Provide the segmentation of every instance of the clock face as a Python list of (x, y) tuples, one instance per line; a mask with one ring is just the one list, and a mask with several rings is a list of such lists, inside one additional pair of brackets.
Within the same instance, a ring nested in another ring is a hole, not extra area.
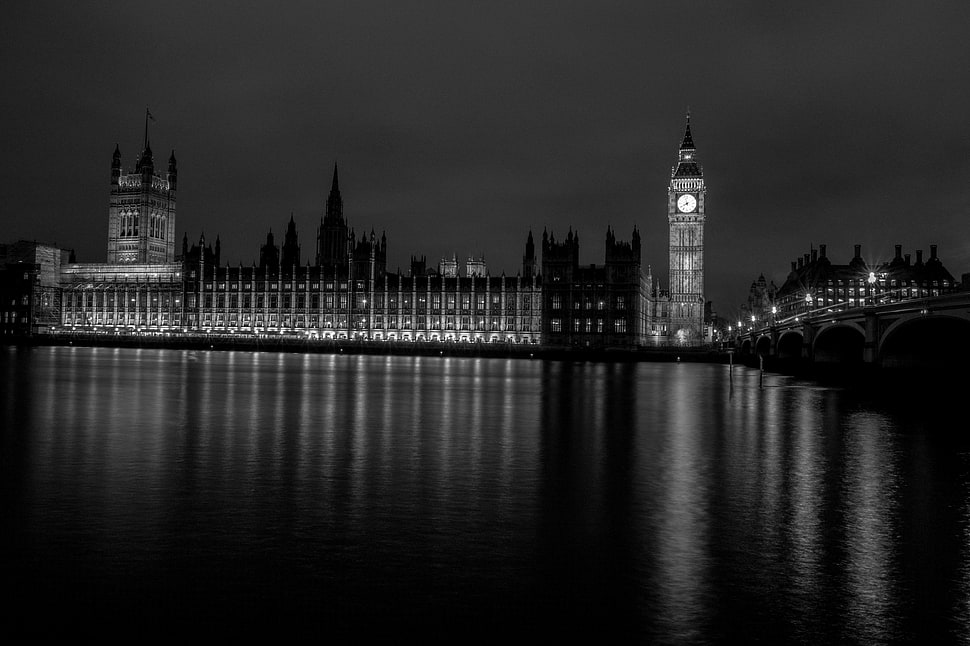
[(684, 194), (677, 199), (677, 206), (679, 211), (685, 213), (690, 213), (694, 211), (697, 205), (697, 202), (694, 196), (690, 194)]

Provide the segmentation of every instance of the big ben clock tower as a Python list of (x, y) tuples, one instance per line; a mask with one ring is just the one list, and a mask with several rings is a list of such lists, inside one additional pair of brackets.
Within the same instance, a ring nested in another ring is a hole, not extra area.
[(670, 340), (688, 343), (703, 342), (704, 288), (703, 240), (705, 217), (705, 189), (702, 167), (696, 160), (688, 113), (685, 135), (679, 150), (678, 164), (672, 169), (668, 192), (669, 258), (670, 301), (668, 333)]

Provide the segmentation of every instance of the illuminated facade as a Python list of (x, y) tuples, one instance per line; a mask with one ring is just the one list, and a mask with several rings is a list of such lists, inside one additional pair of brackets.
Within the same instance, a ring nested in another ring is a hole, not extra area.
[(183, 296), (182, 267), (180, 263), (140, 264), (81, 263), (64, 265), (61, 271), (62, 297), (62, 324), (74, 328), (86, 329), (139, 330), (162, 330), (179, 329), (183, 324)]
[[(483, 259), (469, 262), (470, 275), (458, 276), (457, 267), (447, 275), (394, 275), (386, 272), (387, 239), (372, 232), (357, 237), (345, 220), (336, 166), (323, 218), (317, 232), (315, 265), (303, 264), (297, 229), (292, 215), (279, 247), (271, 231), (260, 250), (259, 264), (248, 267), (222, 266), (219, 238), (212, 247), (203, 237), (191, 247), (184, 236), (181, 255), (176, 262), (134, 262), (110, 251), (118, 236), (116, 224), (135, 227), (116, 196), (125, 195), (117, 150), (112, 165), (112, 199), (109, 215), (109, 263), (67, 263), (59, 269), (62, 297), (60, 325), (76, 330), (153, 333), (176, 332), (257, 335), (300, 335), (313, 339), (361, 339), (374, 340), (539, 343), (541, 339), (541, 286), (532, 255), (526, 276), (488, 276)], [(175, 170), (173, 157), (166, 187), (174, 204)], [(149, 244), (140, 223), (129, 244)], [(152, 157), (147, 146), (139, 167), (147, 178)], [(141, 248), (139, 257), (152, 257), (149, 247)]]
[(164, 177), (155, 173), (153, 157), (148, 138), (148, 121), (146, 116), (144, 149), (133, 172), (123, 174), (120, 151), (117, 145), (112, 158), (108, 223), (107, 263), (68, 263), (60, 266), (61, 304), (61, 325), (74, 329), (111, 330), (118, 331), (179, 329), (184, 323), (184, 310), (182, 261), (175, 256), (175, 200), (177, 172), (174, 150), (169, 160), (168, 171)]
[(174, 149), (169, 159), (167, 172), (164, 176), (155, 173), (154, 161), (148, 138), (148, 121), (146, 116), (144, 149), (133, 171), (123, 174), (120, 149), (116, 146), (112, 160), (110, 200), (108, 224), (107, 264), (147, 264), (170, 263), (175, 260), (177, 171)]
[[(570, 230), (563, 241), (544, 231), (540, 257), (530, 231), (520, 269), (515, 276), (490, 276), (483, 254), (460, 265), (456, 255), (430, 268), (425, 257), (412, 256), (410, 274), (387, 273), (387, 238), (372, 231), (358, 236), (345, 219), (336, 165), (313, 248), (302, 247), (292, 213), (279, 243), (271, 230), (261, 246), (257, 264), (233, 267), (223, 264), (220, 240), (208, 244), (203, 236), (192, 246), (184, 235), (179, 255), (174, 246), (177, 173), (174, 152), (164, 176), (155, 173), (146, 122), (145, 147), (133, 172), (123, 174), (117, 146), (112, 157), (108, 222), (107, 263), (62, 263), (57, 266), (58, 312), (49, 326), (75, 331), (118, 333), (211, 333), (231, 335), (290, 335), (320, 339), (540, 343), (555, 347), (616, 348), (703, 342), (703, 235), (705, 192), (702, 170), (695, 160), (689, 122), (669, 186), (670, 262), (672, 283), (669, 290), (654, 289), (652, 274), (641, 271), (641, 239), (635, 226), (630, 241), (619, 241), (611, 227), (606, 230), (604, 265), (579, 264), (579, 234)], [(19, 321), (25, 312), (7, 313)]]
[(666, 307), (669, 313), (666, 329), (668, 338), (672, 341), (686, 343), (695, 343), (704, 339), (704, 232), (706, 201), (706, 191), (702, 168), (696, 159), (696, 152), (691, 133), (689, 115), (683, 141), (680, 147), (678, 164), (672, 169), (668, 192), (669, 260), (669, 302)]
[(845, 265), (834, 265), (827, 256), (826, 245), (822, 244), (791, 263), (791, 271), (771, 302), (766, 302), (762, 312), (751, 312), (759, 320), (766, 320), (774, 307), (776, 317), (789, 317), (807, 313), (832, 312), (862, 307), (879, 305), (944, 294), (955, 290), (961, 286), (945, 268), (937, 253), (937, 245), (930, 245), (930, 257), (924, 261), (922, 250), (917, 250), (914, 263), (911, 254), (902, 254), (902, 245), (896, 245), (893, 260), (869, 263), (862, 258), (862, 245), (855, 245), (853, 258)]
[[(206, 246), (204, 239), (184, 252), (185, 330), (227, 334), (292, 334), (314, 339), (354, 339), (384, 341), (442, 341), (540, 343), (541, 337), (541, 287), (538, 277), (446, 276), (422, 272), (408, 276), (386, 273), (387, 242), (384, 234), (378, 239), (374, 232), (357, 238), (352, 228), (343, 241), (345, 252), (338, 251), (335, 244), (324, 244), (320, 256), (327, 264), (299, 265), (298, 235), (291, 218), (282, 255), (275, 246), (271, 233), (261, 251), (259, 266), (246, 267), (220, 266), (218, 247)], [(334, 206), (342, 203), (335, 179), (328, 203), (328, 213), (335, 213)], [(323, 225), (317, 239), (329, 240)], [(327, 226), (347, 226), (332, 218)]]

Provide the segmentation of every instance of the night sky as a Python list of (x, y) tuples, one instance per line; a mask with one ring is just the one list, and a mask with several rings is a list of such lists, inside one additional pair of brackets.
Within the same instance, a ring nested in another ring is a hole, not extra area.
[(411, 254), (426, 255), (431, 265), (444, 256), (485, 255), (491, 274), (518, 272), (528, 232), (580, 230), (582, 263), (602, 263), (607, 224), (626, 240), (636, 224), (644, 240), (642, 260), (667, 285), (666, 189), (690, 107), (692, 131), (708, 187), (705, 263), (707, 295), (718, 312), (731, 317), (760, 272), (781, 284), (793, 259), (823, 242), (834, 262), (848, 262), (857, 243), (870, 263), (888, 259), (897, 243), (909, 254), (937, 243), (943, 263), (956, 277), (970, 270), (970, 36), (970, 6), (965, 2), (701, 3), (507, 2), (317, 2), (273, 4), (202, 2), (15, 4), (5, 8), (0, 28), (0, 118), (0, 242), (35, 239), (75, 248), (80, 262), (104, 261), (111, 154), (119, 143), (126, 171), (141, 152), (146, 105), (152, 111), (151, 145), (160, 168), (174, 147), (179, 163), (177, 237), (222, 239), (223, 261), (252, 263), (269, 228), (279, 235), (293, 212), (306, 259), (312, 255), (335, 161), (350, 226), (388, 235), (388, 269), (407, 271)]

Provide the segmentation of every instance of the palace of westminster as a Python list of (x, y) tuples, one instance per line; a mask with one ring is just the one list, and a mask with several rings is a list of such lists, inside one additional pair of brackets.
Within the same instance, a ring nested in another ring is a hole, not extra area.
[[(186, 234), (179, 243), (176, 237), (177, 164), (173, 151), (164, 174), (156, 170), (146, 127), (144, 149), (134, 169), (124, 172), (117, 146), (111, 165), (106, 263), (76, 263), (71, 252), (49, 245), (24, 241), (0, 245), (0, 337), (20, 337), (53, 333), (291, 335), (314, 339), (531, 343), (554, 347), (631, 348), (655, 345), (699, 345), (713, 341), (715, 323), (705, 316), (703, 253), (706, 191), (702, 166), (696, 161), (689, 119), (668, 186), (669, 288), (662, 290), (642, 264), (640, 233), (634, 228), (630, 241), (621, 241), (609, 227), (605, 236), (605, 262), (601, 265), (579, 265), (579, 233), (570, 229), (562, 239), (543, 231), (539, 257), (532, 232), (528, 233), (521, 268), (515, 276), (489, 276), (483, 259), (469, 259), (462, 272), (456, 257), (429, 268), (425, 258), (412, 256), (409, 274), (387, 272), (387, 236), (357, 235), (345, 219), (336, 166), (312, 256), (300, 243), (292, 215), (280, 246), (270, 232), (261, 248), (258, 265), (233, 267), (221, 262), (220, 240), (190, 244)], [(938, 264), (934, 248), (926, 281), (953, 287), (953, 279)], [(771, 293), (771, 299), (802, 299), (802, 279), (784, 293)]]

